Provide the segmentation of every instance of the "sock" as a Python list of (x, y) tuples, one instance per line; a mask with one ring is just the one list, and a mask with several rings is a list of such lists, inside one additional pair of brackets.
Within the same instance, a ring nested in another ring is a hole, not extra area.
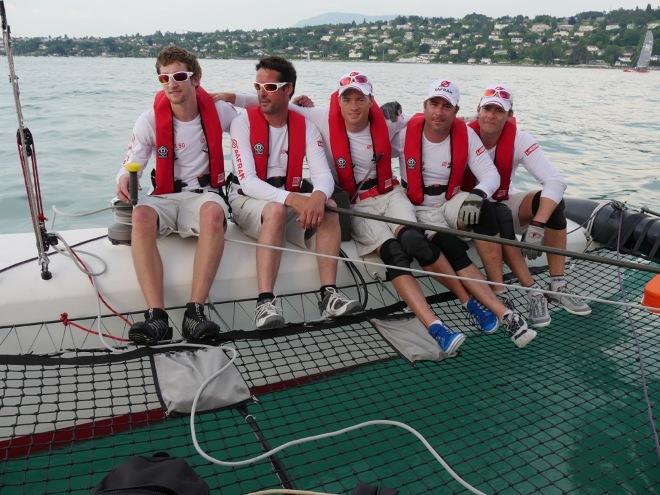
[(335, 289), (336, 291), (336, 285), (332, 284), (331, 285), (327, 285), (321, 286), (320, 290), (320, 294), (322, 301), (324, 298), (326, 293), (326, 289), (331, 288)]
[(438, 324), (442, 325), (443, 324), (442, 320), (438, 318), (439, 319), (434, 320), (429, 326), (429, 330), (433, 325)]
[(258, 305), (264, 302), (271, 301), (275, 298), (274, 294), (271, 292), (263, 292), (258, 295), (257, 301), (257, 305)]
[(542, 295), (542, 290), (539, 285), (535, 282), (530, 286), (527, 288), (534, 289), (531, 291), (527, 291), (528, 298), (534, 297), (540, 295)]
[(513, 314), (513, 311), (509, 309), (505, 309), (507, 310), (503, 313), (501, 320), (502, 321), (508, 320)]
[(565, 275), (560, 275), (558, 276), (551, 276), (550, 279), (550, 290), (555, 291), (557, 287), (560, 287), (566, 285)]

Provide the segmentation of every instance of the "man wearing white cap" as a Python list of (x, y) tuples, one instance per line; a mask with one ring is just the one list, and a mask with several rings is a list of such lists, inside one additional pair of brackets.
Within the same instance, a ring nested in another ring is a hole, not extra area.
[[(456, 119), (460, 94), (458, 86), (448, 79), (437, 79), (430, 84), (424, 103), (424, 112), (409, 119), (405, 129), (400, 132), (398, 144), (400, 161), (400, 169), (408, 197), (415, 206), (416, 216), (420, 222), (457, 229), (470, 229), (483, 235), (498, 235), (497, 221), (494, 210), (486, 198), (490, 197), (499, 183), (499, 177), (495, 168), (477, 134), (460, 119)], [(536, 337), (536, 332), (528, 328), (522, 316), (502, 305), (487, 285), (471, 281), (467, 287), (490, 309), (498, 316), (516, 346), (523, 347)], [(465, 251), (464, 243), (454, 236), (433, 233), (432, 242), (442, 250), (459, 274), (471, 278), (483, 279), (481, 273), (471, 262)], [(477, 176), (478, 182), (470, 192), (462, 191), (461, 186), (468, 170)], [(492, 243), (474, 241), (478, 249)]]
[[(517, 129), (512, 107), (513, 101), (512, 92), (500, 83), (486, 88), (478, 106), (478, 119), (469, 124), (480, 136), (489, 154), (493, 159), (501, 177), (501, 182), (492, 198), (509, 207), (513, 226), (506, 227), (507, 219), (505, 214), (502, 235), (509, 238), (515, 238), (514, 232), (523, 235), (523, 240), (531, 244), (544, 245), (565, 249), (567, 235), (563, 196), (566, 186), (565, 180), (548, 159), (538, 143), (530, 134)], [(578, 315), (589, 315), (592, 309), (582, 300), (569, 294), (565, 277), (565, 256), (547, 254), (550, 277), (550, 291), (562, 292), (562, 296), (549, 296), (550, 300), (557, 303), (570, 313)], [(532, 286), (534, 282), (518, 248), (504, 246), (504, 256), (514, 273), (523, 285)], [(543, 189), (530, 192), (517, 192), (512, 186), (516, 170), (521, 164), (541, 185)], [(531, 293), (539, 300), (538, 308), (532, 322), (539, 321), (538, 327), (551, 323), (544, 295)], [(492, 259), (491, 265), (486, 267), (489, 277), (494, 281), (502, 281), (502, 265), (500, 260)], [(529, 259), (536, 259), (542, 253), (531, 248), (523, 251)]]
[[(357, 71), (351, 71), (340, 78), (337, 91), (330, 96), (330, 107), (300, 107), (293, 105), (291, 109), (301, 113), (318, 127), (325, 141), (328, 160), (332, 162), (336, 181), (348, 194), (352, 208), (357, 211), (416, 222), (415, 210), (391, 172), (391, 141), (403, 124), (388, 125), (373, 97), (373, 87), (367, 76)], [(387, 265), (409, 268), (414, 257), (421, 266), (436, 272), (454, 273), (437, 246), (430, 244), (419, 230), (358, 217), (351, 217), (353, 239), (357, 240), (360, 256), (376, 251)], [(430, 308), (416, 279), (407, 270), (387, 269), (389, 277), (398, 293), (446, 353), (455, 353), (465, 340), (463, 333), (451, 331)], [(217, 96), (245, 107), (253, 102), (249, 96), (223, 93)], [(459, 290), (465, 291), (459, 281), (441, 281), (455, 292)]]

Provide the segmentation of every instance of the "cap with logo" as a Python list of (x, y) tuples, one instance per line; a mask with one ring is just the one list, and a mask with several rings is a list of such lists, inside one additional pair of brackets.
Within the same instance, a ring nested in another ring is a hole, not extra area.
[(425, 101), (434, 98), (439, 97), (444, 99), (449, 102), (452, 106), (456, 106), (459, 102), (460, 92), (458, 86), (453, 82), (447, 79), (435, 79), (429, 86)]
[(347, 89), (357, 89), (365, 95), (373, 95), (373, 88), (367, 76), (357, 71), (352, 71), (345, 74), (340, 78), (338, 92), (341, 96)]
[(512, 95), (511, 91), (501, 84), (490, 86), (485, 90), (479, 104), (480, 107), (492, 104), (499, 106), (506, 112), (510, 111), (512, 107)]

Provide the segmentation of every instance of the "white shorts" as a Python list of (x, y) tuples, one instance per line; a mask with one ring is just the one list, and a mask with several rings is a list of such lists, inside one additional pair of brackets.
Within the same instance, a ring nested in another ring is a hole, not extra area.
[[(230, 202), (234, 221), (241, 229), (245, 234), (254, 239), (258, 239), (262, 223), (262, 215), (263, 209), (271, 202), (242, 195), (236, 195)], [(297, 212), (292, 208), (287, 206), (287, 218), (285, 226), (285, 239), (299, 247), (313, 249), (315, 245), (315, 230), (304, 230), (297, 221)]]
[(210, 202), (219, 204), (223, 211), (225, 222), (228, 215), (228, 209), (226, 203), (219, 194), (212, 192), (197, 193), (188, 191), (159, 195), (150, 195), (142, 198), (136, 207), (151, 207), (158, 215), (158, 224), (159, 236), (166, 236), (175, 231), (179, 232), (182, 237), (188, 237), (194, 235), (199, 235), (200, 227), (200, 209), (205, 203)]
[(525, 192), (520, 192), (510, 193), (508, 199), (501, 202), (511, 209), (513, 217), (514, 229), (516, 234), (521, 235), (526, 231), (527, 225), (521, 227), (519, 216), (519, 212), (520, 206), (523, 201), (530, 193), (530, 191)]
[[(392, 191), (381, 195), (357, 201), (352, 207), (353, 211), (391, 217), (413, 222), (417, 221), (414, 206), (410, 202), (403, 188), (397, 185)], [(364, 256), (379, 248), (384, 242), (395, 237), (394, 231), (401, 225), (394, 223), (390, 223), (359, 217), (351, 216), (352, 238), (358, 243), (358, 255)]]

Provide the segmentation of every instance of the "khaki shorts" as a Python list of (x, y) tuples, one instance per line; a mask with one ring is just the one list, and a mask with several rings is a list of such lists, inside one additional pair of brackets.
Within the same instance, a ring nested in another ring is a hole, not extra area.
[[(245, 234), (254, 239), (258, 239), (262, 223), (262, 215), (263, 209), (271, 202), (237, 194), (230, 202), (234, 221), (241, 229)], [(293, 208), (287, 207), (287, 218), (285, 226), (285, 239), (298, 247), (314, 249), (315, 245), (315, 231), (303, 229), (297, 221), (297, 213)]]
[(509, 195), (508, 199), (501, 202), (511, 209), (513, 218), (515, 233), (521, 236), (526, 230), (527, 226), (521, 226), (519, 218), (519, 212), (520, 206), (523, 201), (528, 194), (530, 194), (530, 190), (526, 192), (516, 192)]
[(221, 206), (225, 220), (228, 215), (228, 209), (226, 203), (219, 194), (212, 192), (197, 193), (186, 191), (176, 193), (157, 195), (152, 195), (142, 198), (136, 207), (149, 207), (155, 210), (158, 215), (159, 225), (159, 236), (166, 236), (175, 231), (183, 237), (188, 237), (194, 235), (199, 235), (200, 227), (200, 209), (207, 202), (217, 203)]
[[(353, 211), (391, 217), (413, 222), (417, 221), (414, 206), (409, 201), (403, 187), (397, 186), (391, 191), (387, 193), (356, 202), (352, 207)], [(384, 242), (395, 237), (394, 231), (401, 225), (394, 223), (388, 223), (380, 221), (351, 216), (352, 238), (358, 243), (358, 255), (364, 256), (379, 248)]]

